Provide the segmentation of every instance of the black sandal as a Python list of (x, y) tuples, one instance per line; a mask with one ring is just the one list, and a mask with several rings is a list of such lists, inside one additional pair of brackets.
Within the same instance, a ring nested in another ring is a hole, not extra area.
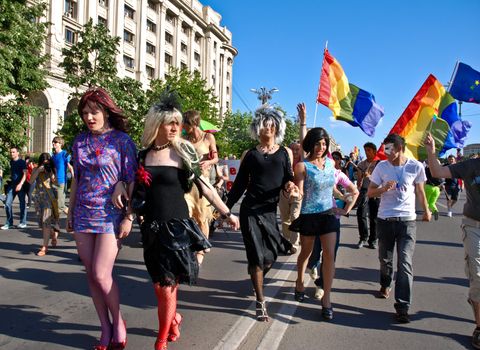
[(263, 322), (267, 322), (269, 321), (269, 317), (267, 313), (266, 307), (266, 303), (265, 301), (259, 302), (261, 301), (256, 301), (256, 313), (257, 321)]
[(301, 302), (303, 302), (305, 298), (305, 292), (298, 291), (295, 289), (294, 293), (294, 297), (296, 301)]

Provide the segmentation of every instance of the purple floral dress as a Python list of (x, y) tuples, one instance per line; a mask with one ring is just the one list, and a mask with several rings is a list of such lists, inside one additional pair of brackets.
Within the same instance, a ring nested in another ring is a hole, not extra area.
[(73, 216), (73, 228), (76, 233), (118, 233), (118, 228), (123, 216), (122, 210), (116, 208), (110, 200), (117, 182), (122, 181), (129, 183), (133, 182), (137, 168), (136, 151), (136, 146), (126, 133), (116, 130), (112, 130), (103, 134), (98, 135), (87, 132), (81, 134), (75, 139), (72, 152), (73, 165), (77, 187), (76, 198)]

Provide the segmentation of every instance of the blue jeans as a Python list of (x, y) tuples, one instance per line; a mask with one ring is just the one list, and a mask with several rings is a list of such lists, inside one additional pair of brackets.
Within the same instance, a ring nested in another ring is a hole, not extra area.
[(416, 221), (387, 221), (379, 218), (377, 221), (377, 228), (380, 266), (380, 283), (382, 287), (389, 288), (393, 279), (394, 272), (393, 267), (393, 261), (395, 245), (397, 245), (397, 272), (395, 284), (395, 298), (396, 302), (394, 306), (397, 311), (408, 311), (412, 301), (413, 275), (413, 270), (412, 266), (416, 237)]
[(26, 224), (27, 220), (27, 213), (25, 209), (26, 205), (25, 204), (25, 198), (26, 194), (23, 190), (16, 192), (12, 185), (7, 191), (6, 198), (5, 207), (7, 219), (7, 223), (11, 226), (13, 225), (13, 214), (12, 207), (13, 201), (18, 194), (20, 205), (20, 224)]

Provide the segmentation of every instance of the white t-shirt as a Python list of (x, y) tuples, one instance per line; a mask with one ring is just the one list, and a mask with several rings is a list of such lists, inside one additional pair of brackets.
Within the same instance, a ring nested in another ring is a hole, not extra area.
[(384, 186), (389, 181), (397, 181), (396, 189), (382, 193), (377, 217), (383, 219), (393, 217), (411, 217), (413, 220), (416, 216), (415, 209), (416, 200), (415, 195), (415, 185), (426, 181), (426, 178), (424, 166), (418, 160), (408, 159), (403, 166), (394, 166), (388, 161), (382, 161), (377, 164), (371, 176), (370, 181), (380, 187)]

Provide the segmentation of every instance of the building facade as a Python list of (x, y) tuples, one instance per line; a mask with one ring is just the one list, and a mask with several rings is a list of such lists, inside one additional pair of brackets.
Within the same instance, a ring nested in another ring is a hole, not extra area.
[(208, 6), (204, 6), (197, 0), (50, 0), (47, 18), (50, 23), (45, 49), (51, 57), (48, 67), (49, 73), (48, 80), (50, 87), (43, 91), (30, 96), (31, 103), (45, 109), (44, 117), (32, 118), (30, 136), (29, 152), (42, 152), (51, 150), (51, 140), (61, 121), (76, 108), (78, 101), (69, 99), (72, 91), (63, 79), (63, 69), (58, 66), (63, 59), (60, 51), (78, 40), (76, 33), (91, 18), (95, 24), (101, 23), (108, 28), (112, 36), (121, 37), (117, 59), (118, 76), (138, 79), (147, 90), (152, 79), (163, 79), (168, 73), (170, 67), (180, 68), (199, 72), (217, 97), (220, 115), (231, 109), (232, 97), (232, 77), (233, 61), (238, 52), (232, 45), (232, 34), (227, 28), (220, 25), (221, 15)]
[(473, 143), (475, 144), (470, 144), (464, 147), (463, 149), (463, 153), (464, 157), (468, 158), (474, 155), (480, 155), (480, 143)]

